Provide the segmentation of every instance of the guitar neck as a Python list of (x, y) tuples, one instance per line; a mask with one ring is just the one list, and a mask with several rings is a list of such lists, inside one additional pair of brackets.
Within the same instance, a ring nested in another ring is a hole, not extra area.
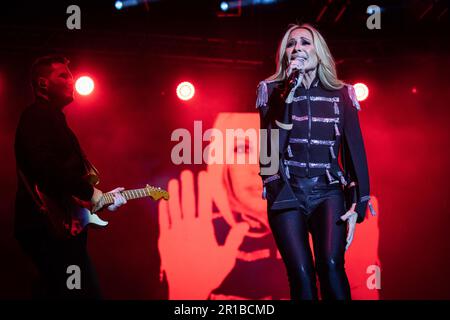
[[(137, 199), (151, 196), (147, 189), (143, 188), (140, 189), (133, 189), (127, 190), (120, 192), (122, 195), (127, 201), (133, 199)], [(109, 205), (114, 203), (113, 193), (104, 193), (103, 196), (103, 205)]]

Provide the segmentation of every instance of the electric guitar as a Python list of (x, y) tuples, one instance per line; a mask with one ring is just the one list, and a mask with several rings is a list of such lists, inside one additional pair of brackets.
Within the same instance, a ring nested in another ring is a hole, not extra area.
[[(109, 205), (114, 203), (113, 193), (104, 193), (97, 205), (93, 207), (90, 202), (83, 201), (73, 196), (60, 198), (56, 199), (48, 196), (41, 192), (36, 188), (36, 192), (43, 205), (44, 211), (49, 219), (51, 227), (56, 237), (61, 238), (69, 238), (77, 235), (83, 231), (87, 226), (100, 227), (106, 227), (108, 222), (100, 218), (96, 213)], [(168, 201), (169, 197), (168, 192), (160, 188), (147, 185), (145, 188), (120, 191), (121, 195), (127, 200), (149, 197), (155, 200), (163, 199)]]

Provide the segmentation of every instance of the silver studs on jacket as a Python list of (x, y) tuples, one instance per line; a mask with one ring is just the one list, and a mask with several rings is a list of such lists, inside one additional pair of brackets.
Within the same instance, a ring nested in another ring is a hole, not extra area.
[(356, 107), (357, 110), (360, 110), (360, 105), (357, 99), (355, 90), (353, 86), (349, 84), (346, 84), (346, 86), (348, 90), (348, 94), (351, 100), (354, 107)]
[(332, 145), (329, 147), (330, 153), (333, 159), (336, 159), (336, 157), (333, 146)]
[(290, 176), (289, 167), (287, 164), (285, 168), (285, 173), (287, 178), (290, 179)]
[(293, 158), (294, 155), (293, 154), (290, 144), (289, 144), (287, 148), (288, 154), (289, 157), (292, 158)]
[(340, 136), (339, 127), (338, 129), (337, 123), (334, 124), (335, 134), (336, 136)]
[(337, 103), (335, 101), (333, 105), (334, 109), (334, 113), (337, 115), (339, 115), (339, 108)]
[(339, 183), (339, 181), (334, 178), (333, 178), (328, 169), (326, 169), (326, 174), (330, 185), (331, 184)]

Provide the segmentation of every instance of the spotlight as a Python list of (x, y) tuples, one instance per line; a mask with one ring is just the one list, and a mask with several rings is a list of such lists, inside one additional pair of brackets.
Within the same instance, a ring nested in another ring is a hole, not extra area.
[(77, 92), (81, 95), (88, 95), (92, 93), (94, 89), (94, 82), (90, 77), (86, 76), (81, 76), (83, 77), (78, 78), (75, 83), (75, 88)]
[(356, 95), (358, 101), (363, 101), (367, 98), (369, 94), (369, 90), (367, 86), (363, 83), (357, 83), (353, 85)]
[(121, 1), (116, 1), (115, 3), (115, 7), (117, 10), (121, 10), (123, 7), (123, 2)]
[(142, 4), (146, 5), (146, 6), (148, 5), (147, 2), (154, 2), (157, 0), (121, 0), (123, 1), (117, 0), (114, 5), (117, 10), (121, 10), (125, 8), (138, 6)]
[(226, 2), (225, 1), (221, 2), (220, 6), (221, 10), (225, 12), (226, 11), (228, 10), (229, 6), (230, 5)]
[(242, 7), (243, 1), (248, 3), (249, 6), (251, 4), (251, 0), (233, 0), (231, 1), (220, 1), (220, 3), (217, 3), (218, 7), (216, 11), (216, 15), (219, 17), (240, 17), (242, 13)]
[(189, 82), (185, 81), (186, 82), (181, 82), (177, 87), (176, 91), (178, 98), (184, 101), (188, 101), (188, 100), (192, 99), (195, 93), (195, 88), (193, 84)]

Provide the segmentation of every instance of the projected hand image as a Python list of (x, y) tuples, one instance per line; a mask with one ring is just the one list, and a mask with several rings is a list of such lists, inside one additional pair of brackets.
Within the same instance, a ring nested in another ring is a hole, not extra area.
[[(191, 171), (185, 170), (180, 174), (180, 180), (174, 179), (169, 181), (168, 190), (171, 196), (168, 202), (159, 202), (160, 237), (158, 244), (161, 260), (161, 270), (165, 272), (169, 286), (169, 299), (206, 299), (211, 291), (218, 286), (235, 265), (238, 249), (250, 226), (246, 223), (236, 223), (231, 229), (223, 246), (217, 243), (212, 222), (213, 218), (213, 196), (211, 192), (209, 177), (206, 171), (200, 172), (198, 176), (198, 191), (197, 202), (194, 191), (194, 177)], [(219, 200), (215, 203), (219, 210), (230, 210), (225, 202)]]

